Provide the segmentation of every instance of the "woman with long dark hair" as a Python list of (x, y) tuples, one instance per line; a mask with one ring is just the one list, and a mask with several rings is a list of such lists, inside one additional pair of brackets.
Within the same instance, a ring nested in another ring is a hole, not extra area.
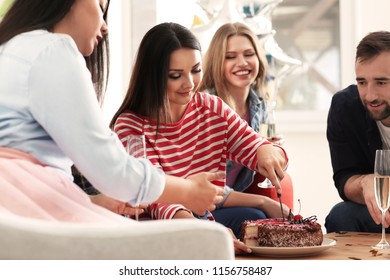
[(115, 134), (106, 125), (96, 95), (102, 96), (107, 80), (108, 51), (106, 15), (110, 0), (15, 0), (0, 24), (0, 211), (7, 211), (18, 215), (42, 219), (77, 222), (102, 222), (109, 223), (126, 221), (124, 218), (92, 203), (86, 194), (72, 182), (71, 167), (73, 163), (97, 189), (109, 196), (133, 205), (150, 203), (155, 201), (183, 203), (199, 213), (212, 209), (222, 198), (220, 189), (208, 182), (222, 176), (218, 174), (203, 173), (186, 180), (166, 175), (145, 160), (138, 160), (128, 155)]
[[(227, 158), (236, 161), (267, 176), (279, 188), (277, 177), (283, 178), (287, 157), (282, 148), (274, 146), (257, 133), (218, 97), (197, 91), (202, 77), (201, 44), (190, 30), (176, 23), (163, 23), (155, 26), (147, 32), (141, 42), (126, 97), (110, 124), (126, 147), (129, 134), (141, 134), (145, 136), (148, 159), (167, 174), (185, 178), (201, 172), (225, 172)], [(174, 204), (153, 203), (148, 209), (153, 219), (194, 218), (213, 220), (213, 215), (209, 212), (204, 215), (193, 213), (183, 205)], [(263, 212), (243, 204), (240, 200), (232, 199), (229, 220), (224, 225), (232, 229), (237, 237), (243, 221), (265, 217)], [(249, 249), (236, 239), (235, 246), (237, 252)], [(223, 189), (225, 185), (225, 179), (221, 178), (213, 182)], [(272, 211), (281, 213), (278, 204)], [(284, 209), (286, 216), (289, 209)]]

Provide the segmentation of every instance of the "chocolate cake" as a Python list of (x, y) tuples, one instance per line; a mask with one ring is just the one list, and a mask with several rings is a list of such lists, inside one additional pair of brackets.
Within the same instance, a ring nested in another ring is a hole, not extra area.
[(280, 218), (276, 219), (266, 219), (254, 221), (245, 221), (242, 226), (241, 239), (247, 246), (255, 247), (259, 246), (264, 247), (292, 247), (315, 246), (321, 245), (323, 240), (323, 235), (320, 224), (316, 222), (316, 217), (314, 216), (304, 219), (296, 218), (288, 216), (290, 217), (285, 219)]

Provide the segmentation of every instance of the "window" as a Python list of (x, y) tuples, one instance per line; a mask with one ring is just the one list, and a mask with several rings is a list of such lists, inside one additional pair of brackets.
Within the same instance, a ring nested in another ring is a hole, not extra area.
[(277, 31), (274, 37), (282, 50), (302, 62), (302, 66), (298, 67), (292, 72), (284, 78), (279, 89), (279, 102), (276, 107), (282, 110), (327, 110), (330, 103), (331, 96), (340, 89), (341, 85), (340, 72), (340, 45), (339, 0), (323, 0), (319, 1), (301, 0), (291, 0), (289, 1), (284, 1), (276, 7), (272, 15), (272, 19), (273, 29)]

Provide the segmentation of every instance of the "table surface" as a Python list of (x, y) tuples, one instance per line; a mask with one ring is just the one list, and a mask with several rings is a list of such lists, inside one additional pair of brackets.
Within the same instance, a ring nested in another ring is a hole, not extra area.
[[(291, 256), (277, 256), (273, 257), (269, 256), (263, 256), (259, 254), (248, 254), (236, 256), (236, 260), (268, 260), (272, 259), (291, 260), (390, 260), (390, 250), (373, 250), (370, 246), (377, 244), (381, 238), (381, 234), (377, 233), (349, 232), (340, 232), (325, 234), (324, 238), (332, 239), (336, 241), (336, 244), (323, 251), (314, 254), (316, 255), (295, 257)], [(390, 234), (385, 235), (390, 243)]]

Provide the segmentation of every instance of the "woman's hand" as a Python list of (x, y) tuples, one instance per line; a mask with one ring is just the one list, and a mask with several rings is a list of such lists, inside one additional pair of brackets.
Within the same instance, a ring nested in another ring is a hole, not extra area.
[(282, 193), (281, 192), (280, 180), (284, 178), (284, 170), (286, 169), (287, 163), (283, 150), (270, 144), (265, 144), (260, 146), (257, 150), (257, 172), (266, 177), (271, 181), (272, 185), (276, 187), (278, 193)]
[[(365, 203), (371, 216), (377, 225), (381, 224), (382, 220), (382, 213), (380, 209), (377, 204), (374, 191), (374, 181), (375, 177), (374, 174), (368, 174), (366, 175), (356, 176), (362, 191), (362, 195)], [(385, 216), (385, 222), (384, 224), (386, 228), (389, 226), (390, 222), (390, 215), (388, 211), (385, 212), (387, 212)], [(349, 179), (353, 179), (352, 177)]]
[(268, 141), (274, 144), (281, 146), (285, 143), (284, 139), (282, 135), (275, 135), (266, 139), (268, 140)]
[(222, 201), (225, 192), (223, 188), (213, 185), (211, 181), (224, 178), (225, 174), (224, 172), (212, 173), (206, 172), (203, 172), (186, 177), (186, 179), (190, 181), (192, 185), (188, 199), (184, 205), (195, 213), (201, 216), (205, 215), (205, 209), (209, 211), (213, 211), (216, 207), (215, 205)]
[(233, 232), (230, 228), (227, 228), (233, 239), (233, 243), (236, 256), (237, 255), (245, 253), (250, 253), (253, 251), (248, 247), (242, 242), (238, 239), (236, 237)]
[(162, 194), (156, 202), (167, 204), (171, 204), (173, 203), (180, 204), (198, 215), (203, 216), (207, 210), (211, 211), (215, 210), (215, 205), (222, 201), (226, 191), (224, 189), (213, 184), (210, 182), (225, 178), (225, 172), (201, 172), (190, 176), (185, 179), (180, 177), (166, 175), (166, 181), (165, 188)]
[(136, 213), (137, 210), (139, 215), (145, 212), (144, 211), (145, 206), (143, 206), (136, 208), (133, 207), (128, 203), (123, 202), (107, 196), (103, 194), (97, 194), (99, 195), (90, 196), (91, 201), (96, 204), (109, 210), (115, 213), (122, 215), (126, 215), (131, 217), (135, 217)]

